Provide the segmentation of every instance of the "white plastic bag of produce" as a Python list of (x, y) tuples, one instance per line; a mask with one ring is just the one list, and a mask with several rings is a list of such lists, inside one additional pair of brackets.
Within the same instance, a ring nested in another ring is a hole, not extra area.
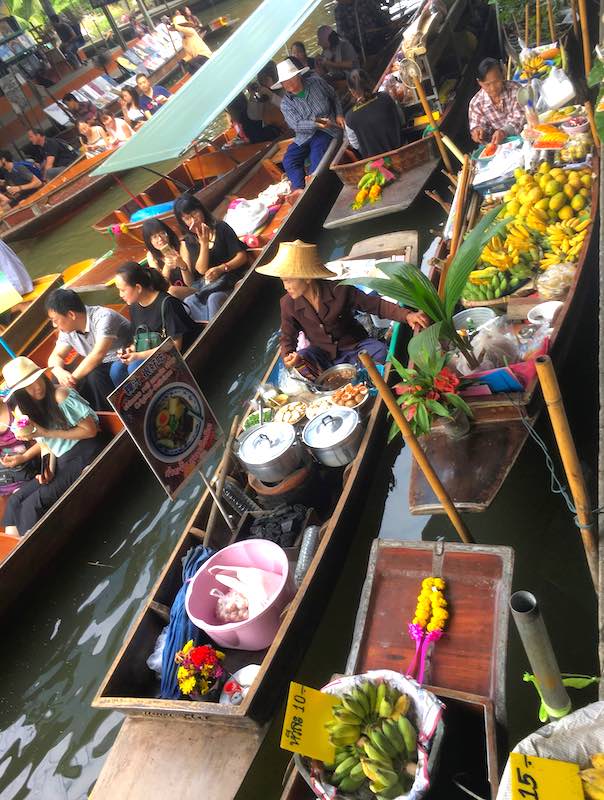
[[(342, 696), (361, 686), (368, 681), (376, 685), (383, 683), (410, 698), (410, 709), (405, 715), (417, 731), (417, 764), (413, 784), (407, 793), (398, 795), (394, 800), (419, 800), (429, 789), (432, 775), (444, 729), (442, 719), (444, 706), (434, 695), (423, 688), (413, 679), (391, 670), (373, 670), (360, 675), (341, 677), (324, 686), (321, 691), (330, 694)], [(341, 786), (337, 788), (330, 784), (328, 772), (322, 763), (303, 758), (296, 754), (295, 759), (296, 767), (317, 796), (323, 800), (337, 800), (341, 798), (362, 798), (375, 797), (367, 785), (357, 791), (344, 791)]]
[(576, 265), (570, 263), (552, 264), (538, 279), (536, 283), (538, 292), (541, 297), (548, 300), (563, 300), (565, 297), (574, 279), (576, 271)]
[[(512, 751), (523, 754), (555, 759), (579, 764), (581, 769), (588, 768), (590, 756), (604, 751), (604, 702), (600, 701), (589, 705), (556, 722), (550, 723), (536, 731), (518, 743)], [(511, 790), (510, 764), (508, 759), (502, 778), (496, 800), (512, 800)]]

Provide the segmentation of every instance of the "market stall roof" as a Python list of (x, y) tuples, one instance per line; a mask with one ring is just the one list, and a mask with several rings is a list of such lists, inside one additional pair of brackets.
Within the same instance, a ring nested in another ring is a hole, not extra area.
[(126, 170), (177, 157), (184, 153), (195, 139), (255, 77), (260, 70), (280, 47), (294, 34), (308, 16), (319, 4), (321, 0), (265, 0), (212, 56), (206, 64), (129, 140), (91, 174), (95, 176)]

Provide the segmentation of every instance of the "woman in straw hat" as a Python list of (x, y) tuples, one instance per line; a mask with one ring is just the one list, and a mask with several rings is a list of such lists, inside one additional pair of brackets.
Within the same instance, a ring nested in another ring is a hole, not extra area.
[(17, 422), (14, 434), (23, 441), (36, 440), (40, 454), (49, 454), (49, 458), (43, 458), (41, 474), (26, 482), (9, 498), (4, 517), (6, 533), (14, 535), (24, 535), (80, 475), (85, 467), (95, 458), (102, 448), (99, 432), (97, 415), (88, 404), (75, 390), (54, 386), (39, 367), (27, 357), (17, 357), (4, 366), (2, 372), (8, 390), (5, 399), (15, 404), (17, 415), (29, 418), (21, 427)]
[[(309, 366), (312, 371), (323, 370), (340, 363), (357, 364), (359, 351), (366, 350), (376, 362), (384, 363), (388, 349), (383, 342), (367, 336), (367, 332), (354, 316), (354, 311), (363, 311), (387, 319), (404, 322), (411, 326), (428, 327), (429, 321), (425, 314), (404, 308), (375, 296), (367, 295), (352, 286), (338, 284), (328, 279), (337, 277), (323, 265), (315, 245), (297, 241), (281, 244), (274, 261), (256, 270), (262, 274), (281, 278), (287, 293), (281, 300), (281, 355), (287, 368)], [(311, 346), (295, 352), (299, 332), (303, 332)]]

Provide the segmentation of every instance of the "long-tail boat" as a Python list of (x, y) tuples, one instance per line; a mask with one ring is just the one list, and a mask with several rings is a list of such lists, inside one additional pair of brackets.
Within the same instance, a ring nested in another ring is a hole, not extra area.
[[(521, 452), (542, 406), (542, 399), (537, 379), (534, 375), (522, 392), (492, 394), (485, 397), (467, 398), (473, 414), (470, 434), (454, 441), (447, 436), (438, 423), (424, 439), (422, 446), (457, 508), (466, 512), (483, 512), (492, 503)], [(592, 163), (591, 224), (578, 259), (572, 284), (554, 321), (549, 339), (549, 352), (555, 364), (561, 365), (569, 352), (573, 330), (584, 302), (590, 302), (590, 269), (597, 263), (596, 252), (598, 238), (595, 223), (598, 219), (599, 189), (599, 160), (595, 155)], [(413, 459), (409, 493), (409, 508), (413, 514), (432, 514), (444, 511), (415, 461)], [(522, 299), (526, 310), (542, 301), (537, 293)], [(442, 243), (440, 255), (446, 256), (448, 243)], [(438, 269), (433, 277), (438, 280)]]
[[(336, 228), (403, 211), (411, 205), (440, 163), (440, 156), (434, 134), (421, 135), (428, 118), (417, 116), (418, 99), (414, 98), (404, 108), (409, 124), (404, 133), (409, 142), (397, 150), (380, 154), (367, 159), (359, 159), (352, 149), (346, 137), (331, 166), (342, 182), (342, 189), (324, 224), (325, 228)], [(442, 133), (452, 136), (466, 129), (468, 103), (476, 88), (475, 77), (477, 64), (487, 53), (494, 37), (494, 26), (492, 16), (471, 57), (462, 68), (455, 39), (455, 28), (470, 11), (470, 0), (456, 0), (450, 7), (437, 35), (428, 41), (425, 60), (436, 72), (442, 57), (455, 55), (460, 72), (454, 82), (433, 76), (435, 84), (440, 80), (442, 85), (448, 85), (442, 111), (438, 119), (438, 126)], [(379, 201), (367, 204), (355, 211), (352, 207), (358, 189), (357, 184), (362, 177), (366, 166), (382, 158), (389, 158), (397, 179), (384, 186)], [(376, 84), (375, 91), (379, 91), (385, 79), (401, 63), (406, 64), (413, 59), (403, 58), (403, 52), (399, 48)], [(429, 75), (421, 73), (421, 60), (415, 64), (424, 83)], [(414, 115), (421, 124), (415, 124)]]

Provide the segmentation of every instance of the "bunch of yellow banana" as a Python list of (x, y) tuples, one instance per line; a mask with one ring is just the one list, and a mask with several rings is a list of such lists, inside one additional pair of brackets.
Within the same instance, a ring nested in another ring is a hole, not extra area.
[(501, 271), (505, 271), (519, 261), (514, 262), (514, 257), (518, 257), (518, 253), (511, 253), (502, 247), (499, 249), (493, 249), (491, 242), (483, 248), (481, 255), (482, 262)]
[(522, 66), (523, 70), (526, 74), (528, 78), (529, 77), (543, 69), (545, 67), (545, 63), (540, 55), (535, 55), (528, 58), (522, 62)]
[(591, 756), (592, 768), (583, 770), (580, 774), (583, 784), (584, 793), (587, 800), (604, 800), (604, 753), (599, 753)]
[(508, 249), (511, 248), (521, 253), (526, 252), (530, 252), (535, 249), (535, 245), (532, 233), (523, 222), (517, 220), (507, 226), (507, 232), (505, 244)]
[(549, 243), (549, 249), (554, 256), (555, 254), (559, 264), (560, 259), (571, 262), (576, 261), (582, 249), (584, 240), (586, 236), (591, 221), (589, 218), (582, 220), (574, 218), (569, 220), (549, 225), (546, 230)]
[(535, 207), (531, 207), (525, 217), (525, 223), (528, 228), (541, 233), (545, 233), (547, 227), (548, 217), (547, 213), (544, 211)]

